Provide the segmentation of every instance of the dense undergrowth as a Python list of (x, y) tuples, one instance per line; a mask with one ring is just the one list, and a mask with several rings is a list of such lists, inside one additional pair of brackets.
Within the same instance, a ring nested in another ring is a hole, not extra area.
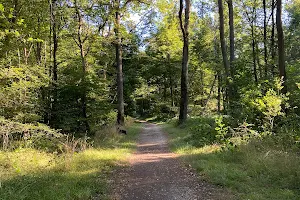
[[(238, 137), (234, 137), (234, 133), (222, 138), (222, 132), (231, 128), (217, 121), (218, 117), (213, 118), (193, 118), (188, 120), (186, 124), (178, 127), (173, 122), (163, 125), (166, 132), (170, 133), (170, 141), (172, 150), (181, 155), (186, 164), (190, 165), (197, 170), (203, 178), (215, 184), (228, 188), (237, 195), (237, 199), (264, 200), (293, 200), (300, 199), (300, 165), (299, 148), (296, 141), (291, 147), (291, 140), (286, 131), (285, 140), (281, 133), (257, 137), (254, 136), (243, 138), (239, 132)], [(235, 129), (236, 132), (242, 131), (239, 129)]]
[(39, 148), (35, 145), (29, 147), (22, 145), (10, 150), (0, 151), (0, 200), (11, 200), (28, 199), (32, 200), (37, 199), (53, 200), (72, 199), (107, 199), (108, 186), (107, 183), (110, 172), (121, 163), (125, 162), (126, 157), (132, 152), (135, 147), (135, 140), (140, 128), (140, 124), (131, 123), (126, 126), (128, 126), (128, 135), (125, 137), (115, 133), (113, 128), (107, 128), (97, 132), (94, 138), (91, 138), (87, 141), (81, 139), (71, 138), (65, 138), (65, 142), (62, 144), (61, 151), (59, 149), (49, 151), (49, 148)]

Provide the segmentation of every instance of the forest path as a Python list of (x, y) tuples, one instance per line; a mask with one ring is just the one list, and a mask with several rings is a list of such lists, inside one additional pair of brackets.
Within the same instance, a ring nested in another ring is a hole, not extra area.
[(176, 154), (170, 152), (168, 145), (168, 139), (166, 134), (162, 132), (159, 126), (152, 124), (145, 124), (139, 136), (137, 151), (130, 157), (130, 167), (124, 169), (115, 173), (114, 190), (113, 200), (133, 200), (137, 199), (142, 200), (202, 200), (230, 199), (222, 190), (199, 179), (197, 177), (191, 170), (184, 167)]

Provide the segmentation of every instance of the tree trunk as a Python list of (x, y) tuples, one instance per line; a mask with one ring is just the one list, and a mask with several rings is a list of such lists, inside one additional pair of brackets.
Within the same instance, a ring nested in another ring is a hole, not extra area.
[(217, 102), (218, 100), (217, 105), (218, 113), (222, 112), (221, 111), (221, 85), (222, 87), (221, 74), (219, 70), (218, 71), (218, 75), (217, 73), (218, 79), (218, 91)]
[(219, 18), (219, 24), (220, 38), (222, 54), (224, 67), (225, 71), (226, 87), (225, 94), (225, 98), (228, 102), (230, 101), (232, 92), (231, 93), (231, 88), (229, 80), (229, 63), (227, 55), (227, 49), (225, 40), (224, 25), (224, 17), (223, 4), (222, 0), (218, 0)]
[(83, 89), (81, 96), (81, 106), (83, 122), (85, 127), (84, 128), (84, 132), (85, 130), (88, 134), (89, 132), (89, 124), (87, 118), (87, 102), (86, 98), (87, 94), (86, 83), (86, 71), (87, 66), (86, 62), (85, 55), (84, 43), (87, 38), (82, 39), (82, 36), (81, 36), (83, 24), (82, 14), (81, 14), (77, 4), (77, 1), (75, 0), (75, 8), (78, 21), (77, 38), (78, 42), (78, 46), (80, 50), (80, 54), (82, 67), (82, 91)]
[(120, 22), (121, 18), (120, 13), (120, 0), (115, 0), (116, 8), (117, 10), (115, 14), (115, 34), (116, 38), (115, 45), (116, 50), (117, 76), (117, 102), (118, 106), (117, 107), (118, 111), (117, 118), (117, 124), (122, 125), (124, 125), (124, 106), (123, 87), (123, 80), (122, 61), (122, 48), (121, 44), (120, 27)]
[(263, 0), (263, 4), (264, 16), (264, 42), (263, 40), (264, 44), (264, 65), (265, 63), (264, 70), (264, 78), (267, 79), (268, 73), (268, 57), (267, 40), (267, 21), (266, 4), (266, 0)]
[(57, 82), (58, 78), (57, 71), (58, 67), (57, 58), (58, 45), (57, 26), (56, 11), (57, 3), (56, 5), (56, 0), (51, 0), (50, 8), (51, 12), (51, 24), (52, 30), (51, 28), (52, 36), (53, 47), (52, 52), (52, 68), (51, 72), (52, 78), (52, 100), (50, 100), (50, 120), (49, 118), (50, 124), (51, 124), (55, 127), (57, 120), (56, 111), (57, 113)]
[(252, 45), (252, 52), (253, 66), (253, 70), (255, 82), (258, 83), (257, 69), (256, 60), (255, 40), (254, 31), (254, 25), (252, 21), (251, 29)]
[(190, 10), (191, 4), (190, 0), (185, 0), (185, 14), (184, 25), (183, 22), (182, 16), (183, 10), (183, 0), (180, 0), (180, 6), (179, 15), (180, 25), (182, 32), (184, 45), (183, 48), (182, 66), (181, 77), (181, 95), (180, 108), (179, 123), (181, 124), (185, 122), (187, 118), (188, 100), (188, 71), (189, 51), (189, 24)]
[[(42, 61), (42, 44), (41, 42), (37, 42), (36, 45), (36, 61), (38, 65), (41, 65)], [(40, 17), (38, 17), (37, 22), (37, 34), (40, 35), (41, 31), (41, 21)]]
[(173, 80), (171, 76), (170, 78), (170, 88), (171, 102), (171, 107), (174, 107), (175, 106), (174, 99), (174, 93)]
[(209, 94), (206, 100), (205, 100), (203, 109), (202, 113), (204, 113), (208, 104), (209, 100), (210, 100), (213, 93), (214, 88), (216, 80), (217, 80), (218, 76), (219, 75), (215, 75), (214, 78), (213, 82), (211, 86)]
[(234, 76), (234, 68), (233, 63), (235, 59), (235, 52), (234, 35), (234, 27), (233, 6), (232, 0), (228, 0), (227, 2), (228, 2), (229, 15), (229, 19), (230, 35), (230, 74), (232, 79)]
[(276, 22), (278, 38), (278, 59), (279, 71), (279, 75), (283, 82), (283, 87), (281, 91), (284, 94), (288, 93), (287, 92), (286, 78), (285, 61), (285, 55), (284, 40), (284, 36), (282, 24), (282, 18), (281, 20), (282, 14), (282, 0), (277, 0), (277, 5)]
[(170, 59), (170, 55), (168, 52), (167, 57), (167, 63), (169, 71), (169, 78), (170, 90), (171, 106), (172, 107), (174, 107), (175, 106), (174, 101), (174, 93), (173, 80), (171, 72), (171, 66)]
[(275, 0), (272, 0), (272, 10), (271, 14), (272, 22), (271, 39), (271, 48), (270, 46), (271, 52), (272, 63), (271, 70), (272, 76), (275, 77), (275, 54), (276, 56), (275, 47), (275, 20), (274, 16), (275, 4)]

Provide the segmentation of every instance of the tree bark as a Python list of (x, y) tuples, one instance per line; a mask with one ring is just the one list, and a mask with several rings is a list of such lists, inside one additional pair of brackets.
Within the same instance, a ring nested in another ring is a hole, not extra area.
[(285, 61), (285, 53), (284, 40), (284, 36), (282, 24), (282, 18), (281, 20), (282, 14), (282, 0), (277, 0), (277, 5), (276, 22), (278, 38), (278, 59), (279, 71), (279, 75), (283, 82), (283, 87), (281, 91), (284, 94), (288, 93), (287, 92), (286, 78)]
[(182, 32), (184, 45), (183, 46), (182, 68), (181, 75), (181, 97), (180, 106), (179, 123), (181, 124), (185, 122), (187, 118), (188, 100), (188, 71), (189, 51), (189, 20), (190, 14), (191, 4), (190, 0), (185, 0), (185, 15), (184, 24), (183, 21), (182, 17), (183, 9), (183, 0), (180, 0), (180, 6), (179, 15), (180, 25)]
[(118, 111), (117, 118), (117, 124), (124, 126), (124, 103), (123, 84), (123, 78), (122, 59), (122, 48), (121, 44), (120, 27), (121, 20), (120, 11), (120, 0), (115, 0), (116, 10), (117, 10), (115, 14), (115, 30), (114, 28), (116, 39), (115, 43), (116, 55), (116, 61), (117, 67), (116, 65), (117, 71), (117, 102), (118, 106), (117, 107)]

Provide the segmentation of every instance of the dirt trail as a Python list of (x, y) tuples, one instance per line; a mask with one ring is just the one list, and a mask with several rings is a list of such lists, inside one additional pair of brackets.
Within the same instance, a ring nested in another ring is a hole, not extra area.
[(139, 137), (137, 152), (130, 158), (130, 167), (116, 173), (116, 181), (114, 181), (114, 194), (112, 199), (119, 200), (133, 200), (137, 199), (142, 200), (209, 200), (230, 199), (223, 191), (197, 178), (192, 171), (184, 167), (176, 154), (170, 152), (167, 141), (168, 141), (166, 134), (163, 133), (157, 125), (151, 124), (145, 124), (144, 128)]

